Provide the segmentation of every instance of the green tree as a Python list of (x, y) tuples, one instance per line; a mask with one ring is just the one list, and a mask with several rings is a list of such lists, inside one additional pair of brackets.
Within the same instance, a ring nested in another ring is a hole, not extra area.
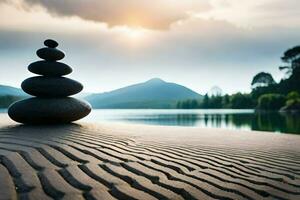
[(203, 99), (202, 103), (201, 104), (201, 108), (209, 108), (209, 98), (208, 94), (206, 94)]
[(197, 109), (198, 107), (198, 101), (194, 99), (195, 100), (191, 100), (191, 101), (190, 104), (191, 102), (190, 109)]
[(254, 102), (250, 94), (247, 94), (237, 93), (231, 96), (231, 108), (236, 109), (249, 109), (254, 107)]
[(188, 107), (188, 101), (183, 101), (181, 107), (183, 109), (187, 109)]
[(197, 109), (199, 105), (198, 100), (194, 99), (190, 100), (181, 101), (177, 102), (176, 108), (181, 109)]
[(265, 110), (278, 110), (284, 106), (285, 104), (286, 99), (284, 95), (278, 94), (265, 94), (260, 97), (259, 96), (258, 105), (258, 109)]
[(182, 102), (180, 101), (178, 101), (176, 105), (177, 110), (178, 109), (181, 109), (182, 107)]
[(284, 79), (280, 82), (280, 92), (284, 94), (288, 94), (289, 92), (294, 91), (300, 92), (300, 46), (296, 46), (284, 52), (284, 54), (281, 59), (287, 65), (283, 66), (279, 66), (280, 70), (285, 70), (287, 75), (288, 75), (288, 78)]
[(290, 92), (287, 96), (286, 104), (285, 105), (282, 109), (284, 111), (296, 111), (294, 110), (300, 111), (300, 96), (298, 92), (294, 91), (292, 92)]
[(222, 107), (225, 108), (230, 108), (231, 107), (230, 100), (230, 96), (227, 94), (223, 96), (222, 101)]
[(219, 109), (223, 107), (222, 103), (223, 99), (223, 97), (221, 96), (212, 96), (209, 100), (209, 104), (208, 108), (215, 109)]
[(276, 83), (273, 78), (271, 74), (270, 73), (262, 72), (261, 72), (254, 76), (254, 77), (252, 81), (251, 85), (253, 88), (262, 87), (267, 87), (271, 85)]
[(298, 92), (294, 91), (290, 92), (287, 96), (287, 100), (296, 100), (300, 99), (300, 94)]
[(287, 64), (287, 65), (278, 67), (281, 70), (285, 70), (290, 74), (294, 72), (294, 70), (295, 70), (300, 67), (300, 46), (296, 46), (292, 48), (291, 48), (284, 52), (284, 54), (281, 59), (282, 59), (283, 62)]

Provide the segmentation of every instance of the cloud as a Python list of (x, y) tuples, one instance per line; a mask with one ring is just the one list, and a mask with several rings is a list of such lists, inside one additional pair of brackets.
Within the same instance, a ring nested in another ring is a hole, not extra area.
[(270, 1), (262, 5), (255, 7), (256, 11), (261, 19), (261, 23), (272, 25), (287, 27), (287, 26), (292, 27), (299, 27), (300, 25), (300, 11), (299, 13), (300, 1), (298, 0), (288, 0), (284, 1), (280, 0), (268, 0)]
[(225, 20), (230, 22), (238, 26), (247, 27), (257, 27), (274, 26), (291, 27), (300, 25), (300, 19), (299, 21), (300, 14), (299, 10), (300, 2), (299, 0), (253, 0), (249, 1), (233, 0), (210, 0), (211, 6), (212, 4), (212, 9), (206, 13), (199, 13), (199, 15), (207, 18), (211, 18)]
[(186, 0), (182, 1), (172, 0), (128, 0), (124, 1), (116, 0), (53, 0), (23, 0), (23, 8), (30, 9), (35, 6), (40, 6), (44, 8), (53, 15), (60, 16), (77, 16), (83, 19), (106, 23), (109, 27), (118, 26), (140, 27), (148, 29), (168, 29), (172, 23), (188, 18), (190, 12), (198, 12), (205, 11), (210, 9), (210, 5), (207, 1), (201, 0)]
[(270, 0), (264, 4), (260, 6), (257, 7), (261, 9), (262, 12), (262, 10), (266, 12), (286, 12), (290, 11), (294, 12), (295, 11), (299, 11), (299, 7), (300, 3), (298, 0), (288, 0), (284, 1), (280, 0)]

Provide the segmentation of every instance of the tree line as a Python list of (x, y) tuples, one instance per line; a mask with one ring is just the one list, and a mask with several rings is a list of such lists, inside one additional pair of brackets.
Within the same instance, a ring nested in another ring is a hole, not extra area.
[(254, 76), (251, 83), (252, 89), (251, 93), (248, 94), (238, 93), (231, 95), (214, 95), (210, 96), (206, 94), (202, 100), (195, 99), (182, 101), (178, 102), (176, 107), (179, 109), (217, 109), (221, 108), (240, 109), (246, 109), (271, 110), (294, 111), (300, 111), (300, 46), (297, 46), (290, 49), (286, 50), (281, 58), (282, 61), (285, 65), (278, 68), (286, 73), (284, 78), (283, 78), (277, 83), (269, 72), (261, 72)]
[(181, 109), (218, 109), (225, 108), (240, 109), (244, 109), (253, 108), (254, 106), (254, 102), (250, 94), (249, 94), (235, 93), (237, 94), (229, 95), (220, 96), (222, 95), (213, 96), (210, 96), (207, 94), (200, 100), (195, 99), (182, 101), (177, 102), (176, 108)]

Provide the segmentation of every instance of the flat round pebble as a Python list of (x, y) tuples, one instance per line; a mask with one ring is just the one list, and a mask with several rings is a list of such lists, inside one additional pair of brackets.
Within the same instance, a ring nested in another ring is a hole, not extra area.
[(63, 98), (41, 98), (38, 97), (34, 98), (30, 98), (25, 100), (19, 101), (10, 106), (8, 110), (8, 114), (10, 118), (20, 123), (29, 124), (57, 124), (70, 123), (78, 120), (88, 115), (91, 111), (91, 107), (89, 103), (69, 97)]
[(33, 77), (29, 78), (24, 81), (23, 82), (21, 86), (24, 91), (29, 94), (34, 96), (43, 97), (65, 97), (73, 95), (78, 93), (83, 90), (83, 85), (80, 83), (74, 80), (68, 78), (60, 77), (50, 77), (36, 76), (38, 77)]
[(63, 76), (72, 73), (72, 68), (67, 65), (63, 63), (57, 62), (42, 61), (38, 61), (33, 63), (28, 66), (28, 70), (33, 73), (40, 75), (49, 76)]
[(44, 41), (44, 45), (50, 48), (55, 48), (59, 45), (56, 41), (51, 39), (48, 39)]
[(62, 52), (62, 51), (55, 48), (42, 48), (37, 51), (38, 58), (39, 57), (47, 61), (55, 61), (63, 59), (65, 56), (64, 52)]

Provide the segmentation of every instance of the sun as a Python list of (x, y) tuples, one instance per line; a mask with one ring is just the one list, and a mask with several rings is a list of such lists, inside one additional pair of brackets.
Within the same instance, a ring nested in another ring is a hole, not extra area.
[(137, 40), (142, 39), (145, 34), (146, 34), (146, 30), (145, 30), (141, 28), (128, 28), (124, 29), (124, 31), (125, 36), (127, 36), (129, 38), (133, 40)]
[(116, 29), (124, 38), (128, 40), (129, 39), (133, 41), (136, 41), (143, 40), (143, 38), (147, 35), (148, 31), (147, 29), (142, 28), (138, 27), (134, 27), (122, 26), (123, 27), (119, 27)]
[(123, 27), (118, 27), (114, 29), (114, 30), (116, 34), (116, 40), (127, 45), (131, 47), (140, 47), (149, 44), (149, 43), (152, 39), (153, 31), (146, 29), (138, 27), (137, 27), (121, 26)]
[(144, 32), (142, 30), (132, 29), (127, 32), (127, 33), (130, 38), (135, 39), (141, 38), (144, 34)]

